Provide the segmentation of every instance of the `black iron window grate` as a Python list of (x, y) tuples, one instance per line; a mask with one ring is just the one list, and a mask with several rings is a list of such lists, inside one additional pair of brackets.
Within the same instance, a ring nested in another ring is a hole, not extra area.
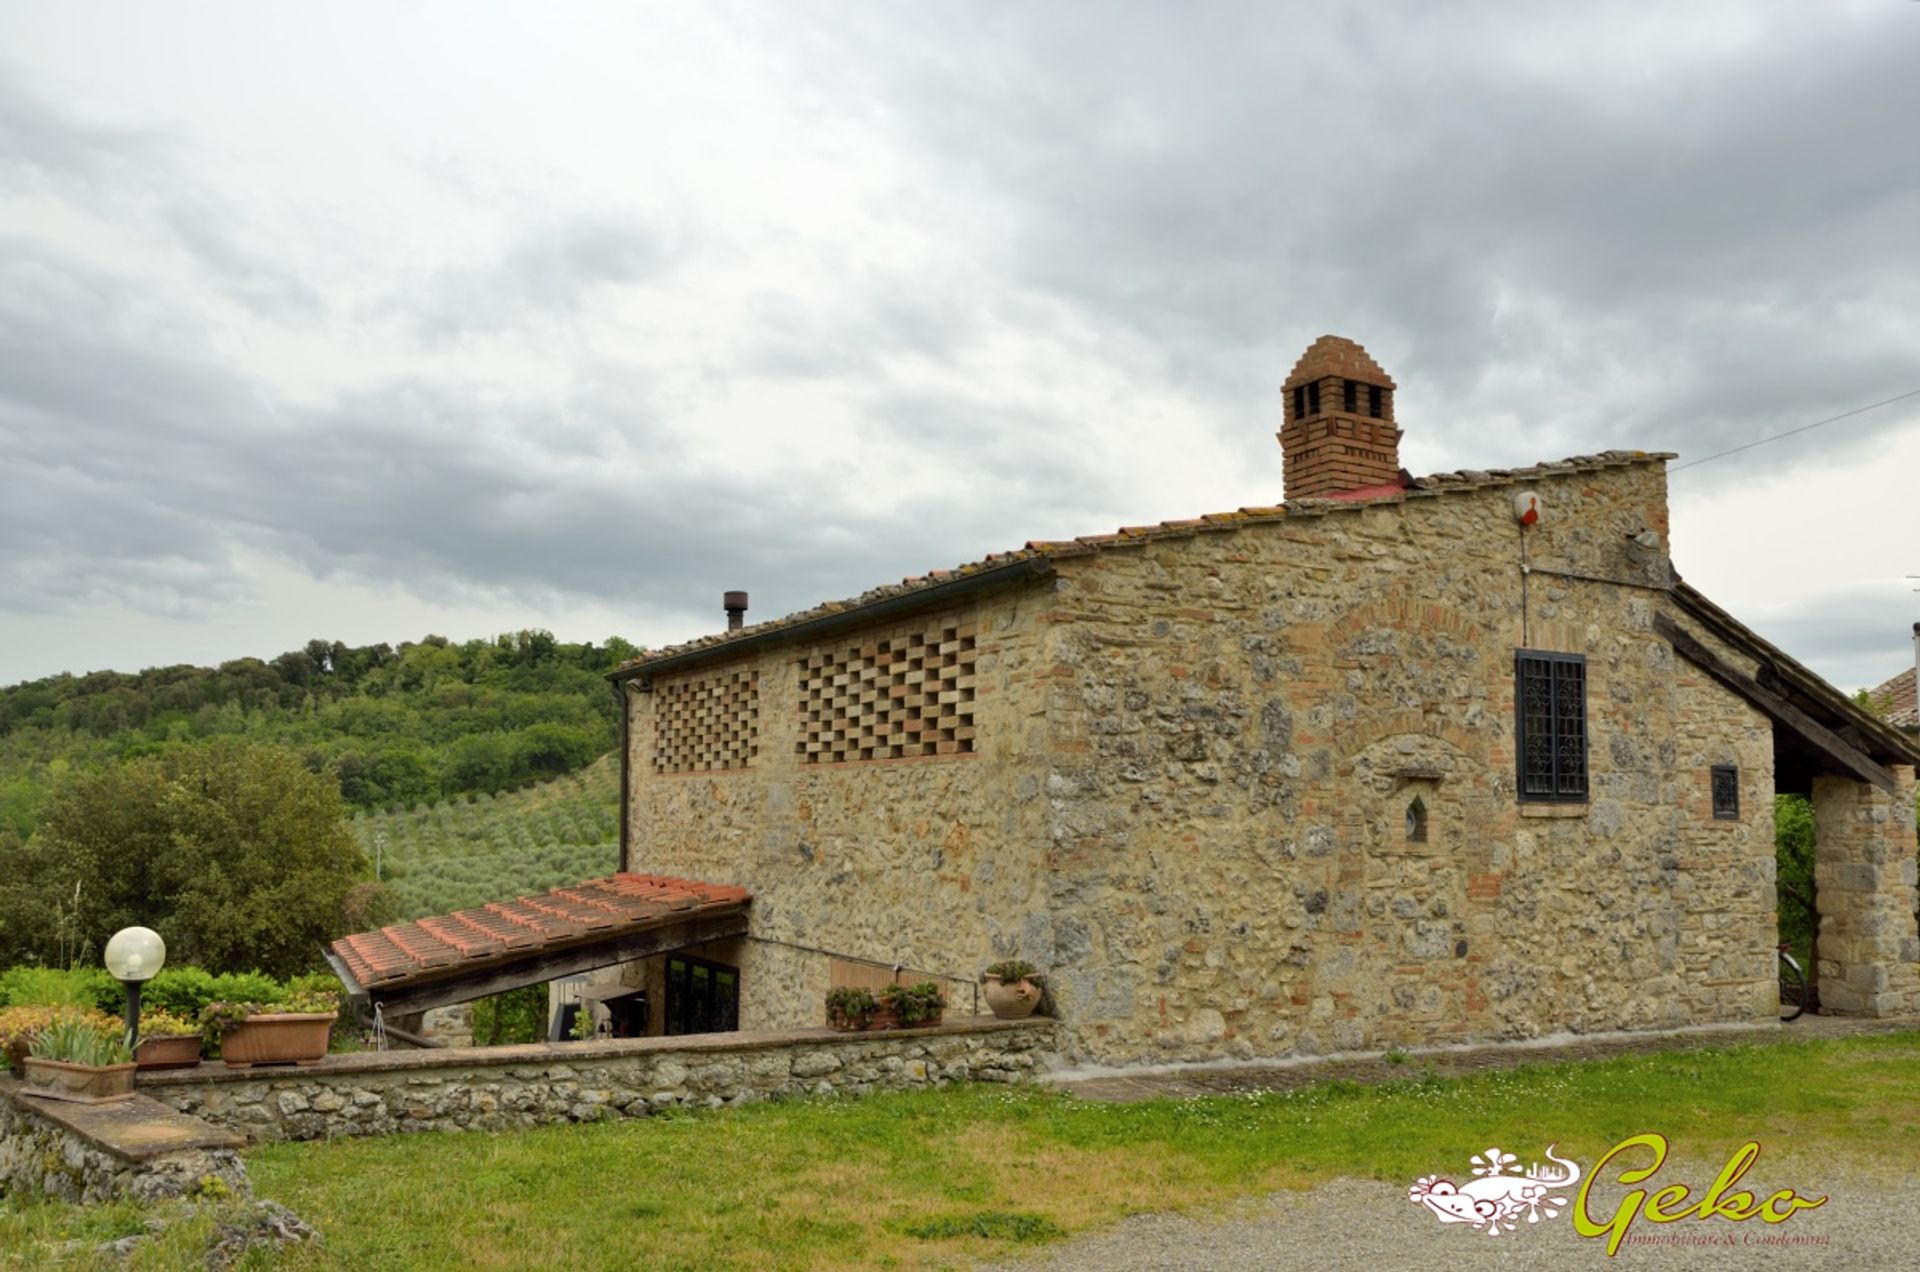
[(1516, 699), (1519, 794), (1523, 801), (1554, 802), (1584, 802), (1588, 795), (1586, 705), (1586, 666), (1584, 656), (1521, 650), (1516, 654)]
[(1739, 820), (1739, 783), (1737, 766), (1725, 765), (1711, 766), (1712, 815), (1716, 819)]

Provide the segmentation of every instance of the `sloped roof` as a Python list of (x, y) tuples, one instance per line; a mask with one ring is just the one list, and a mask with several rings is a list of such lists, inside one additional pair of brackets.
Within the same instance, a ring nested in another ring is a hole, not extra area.
[(751, 902), (745, 888), (657, 875), (621, 873), (536, 895), (394, 925), (337, 939), (329, 949), (363, 989), (390, 989), (405, 983), (434, 979), (577, 944), (599, 941), (690, 918), (739, 912)]
[(1916, 702), (1916, 671), (1910, 667), (1868, 692), (1869, 696), (1887, 723), (1899, 728), (1912, 729), (1920, 726), (1920, 706)]
[(1679, 609), (1758, 663), (1754, 674), (1821, 723), (1836, 729), (1852, 730), (1860, 750), (1881, 764), (1920, 764), (1920, 744), (1859, 705), (1851, 697), (1758, 634), (1685, 581), (1676, 579), (1672, 597)]
[(930, 604), (940, 593), (971, 581), (990, 582), (990, 577), (1046, 574), (1052, 561), (1164, 539), (1238, 530), (1242, 527), (1356, 508), (1377, 506), (1603, 470), (1662, 463), (1676, 456), (1667, 452), (1609, 451), (1512, 469), (1464, 470), (1411, 478), (1405, 487), (1374, 487), (1325, 499), (1297, 500), (1290, 504), (1248, 507), (1181, 520), (1120, 528), (1111, 533), (1081, 536), (1071, 540), (1029, 541), (1022, 548), (989, 555), (978, 561), (877, 587), (850, 599), (831, 602), (773, 620), (644, 653), (611, 673), (616, 681), (644, 674), (658, 663), (687, 660), (690, 655), (727, 652), (725, 647), (756, 644), (779, 637), (788, 630), (839, 616), (852, 617), (865, 610), (924, 594)]

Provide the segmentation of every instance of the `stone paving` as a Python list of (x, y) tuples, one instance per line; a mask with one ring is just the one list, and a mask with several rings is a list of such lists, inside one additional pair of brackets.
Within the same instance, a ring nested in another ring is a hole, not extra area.
[(1447, 1077), (1532, 1064), (1609, 1058), (1623, 1055), (1717, 1047), (1745, 1043), (1774, 1043), (1920, 1030), (1920, 1017), (1873, 1019), (1808, 1016), (1791, 1024), (1569, 1037), (1558, 1040), (1410, 1051), (1400, 1064), (1387, 1060), (1382, 1053), (1299, 1059), (1272, 1064), (1180, 1068), (1159, 1072), (1067, 1072), (1044, 1079), (1080, 1098), (1107, 1103), (1292, 1089), (1326, 1081), (1383, 1082), (1429, 1073)]

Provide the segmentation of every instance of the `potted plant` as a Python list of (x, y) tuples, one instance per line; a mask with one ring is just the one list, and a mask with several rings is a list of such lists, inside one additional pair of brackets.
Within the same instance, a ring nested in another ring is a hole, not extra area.
[(34, 1037), (25, 1063), (27, 1094), (96, 1105), (132, 1097), (135, 1063), (123, 1037), (111, 1026), (104, 1028), (78, 1013), (64, 1015), (43, 1028)]
[(838, 987), (828, 991), (826, 998), (828, 1027), (841, 1031), (860, 1031), (868, 1028), (878, 1006), (873, 994), (864, 988)]
[(924, 980), (910, 985), (893, 984), (884, 987), (875, 994), (878, 1007), (874, 1019), (874, 1028), (912, 1028), (939, 1024), (943, 1017), (945, 1000), (938, 984), (932, 980)]
[(285, 1000), (264, 1004), (214, 1001), (201, 1010), (200, 1031), (210, 1046), (219, 1048), (221, 1059), (230, 1067), (249, 1067), (256, 1064), (314, 1064), (322, 1061), (328, 1050), (332, 1024), (338, 1017), (339, 995), (333, 991), (307, 990), (290, 994)]
[(102, 1029), (115, 1029), (119, 1027), (116, 1020), (96, 1010), (68, 1006), (41, 1004), (24, 1004), (0, 1010), (0, 1053), (4, 1053), (6, 1069), (15, 1077), (24, 1076), (24, 1065), (34, 1039), (46, 1027), (63, 1018), (82, 1019)]
[(988, 967), (983, 974), (984, 996), (995, 1017), (1002, 1019), (1022, 1019), (1033, 1013), (1041, 997), (1040, 974), (1034, 965), (1024, 960), (1015, 958), (1000, 961)]
[(141, 1033), (135, 1047), (135, 1062), (139, 1070), (161, 1070), (196, 1067), (200, 1062), (202, 1041), (200, 1030), (195, 1023), (164, 1011), (153, 1011), (140, 1015)]

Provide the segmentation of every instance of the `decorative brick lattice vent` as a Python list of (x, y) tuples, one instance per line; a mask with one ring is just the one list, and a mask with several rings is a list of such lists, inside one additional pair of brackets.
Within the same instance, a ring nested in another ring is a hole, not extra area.
[(714, 771), (747, 768), (758, 751), (758, 671), (741, 670), (655, 684), (655, 772), (665, 774)]
[(971, 753), (975, 748), (974, 701), (975, 696), (976, 630), (972, 623), (948, 622), (928, 631), (902, 631), (852, 647), (818, 650), (798, 662), (802, 736), (795, 749), (807, 764)]

